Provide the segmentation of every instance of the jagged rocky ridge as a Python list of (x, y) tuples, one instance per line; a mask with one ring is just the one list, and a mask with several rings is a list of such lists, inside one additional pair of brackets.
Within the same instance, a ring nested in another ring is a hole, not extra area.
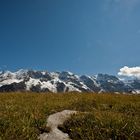
[(94, 92), (99, 93), (103, 92), (118, 93), (116, 92), (123, 93), (140, 93), (140, 80), (136, 79), (127, 81), (123, 81), (118, 78), (118, 77), (106, 74), (99, 74), (95, 76), (89, 76), (85, 75), (79, 76), (74, 74), (70, 72), (62, 71), (64, 72), (50, 72), (44, 71), (24, 70), (20, 70), (16, 72), (5, 71), (1, 72), (0, 73), (0, 92), (21, 91), (45, 92), (55, 92), (53, 93), (62, 92), (69, 92), (73, 91), (82, 92)]

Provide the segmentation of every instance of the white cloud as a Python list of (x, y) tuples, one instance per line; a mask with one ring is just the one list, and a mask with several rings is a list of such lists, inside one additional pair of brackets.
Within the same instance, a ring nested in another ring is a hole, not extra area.
[(140, 78), (140, 67), (136, 66), (138, 67), (132, 67), (124, 66), (123, 69), (122, 67), (118, 73), (119, 76), (124, 76), (131, 77)]

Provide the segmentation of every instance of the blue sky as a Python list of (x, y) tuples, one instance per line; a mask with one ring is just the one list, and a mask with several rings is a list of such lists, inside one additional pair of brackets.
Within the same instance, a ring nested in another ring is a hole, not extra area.
[(92, 74), (103, 73), (116, 74), (120, 68), (126, 65), (130, 67), (139, 66), (140, 58), (140, 1), (138, 0), (0, 0), (0, 68), (14, 71), (18, 69), (32, 69), (54, 71), (68, 70), (78, 74)]

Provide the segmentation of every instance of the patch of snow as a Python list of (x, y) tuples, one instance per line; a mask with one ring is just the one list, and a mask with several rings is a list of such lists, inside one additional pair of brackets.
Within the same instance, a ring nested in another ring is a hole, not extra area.
[(83, 86), (81, 87), (85, 89), (90, 89), (82, 82), (79, 83)]
[(29, 90), (31, 90), (29, 89), (33, 86), (39, 85), (41, 83), (39, 79), (36, 79), (30, 78), (29, 81), (25, 82), (26, 86), (26, 89)]
[(102, 89), (98, 92), (100, 93), (104, 93), (105, 91), (106, 90)]
[(136, 90), (131, 92), (134, 94), (140, 94), (140, 90)]
[(70, 92), (74, 91), (81, 92), (78, 88), (74, 87), (72, 82), (67, 82), (69, 83), (65, 83), (66, 87), (70, 88), (69, 89), (69, 93)]
[(73, 75), (75, 75), (71, 72), (67, 71), (68, 74), (72, 76)]
[(56, 86), (54, 85), (49, 81), (45, 82), (45, 81), (41, 83), (41, 89), (43, 89), (47, 88), (51, 91), (55, 93), (57, 92)]
[(40, 73), (44, 74), (42, 75), (45, 75), (47, 73), (44, 71)]
[(14, 73), (19, 75), (22, 74), (27, 73), (29, 71), (27, 70), (21, 69), (16, 72)]
[(13, 77), (14, 79), (15, 75), (15, 74), (9, 71), (7, 71), (3, 74), (3, 78), (5, 78), (5, 79), (10, 77), (11, 79)]
[(54, 83), (60, 82), (64, 82), (57, 77), (51, 81), (55, 82)]
[(86, 75), (89, 79), (93, 81), (95, 86), (97, 87), (101, 87), (99, 86), (101, 85), (96, 82), (97, 76), (98, 75), (94, 76), (90, 76)]
[(8, 80), (3, 80), (5, 81), (0, 82), (0, 86), (7, 85), (9, 85), (13, 83), (19, 83), (23, 81), (24, 80), (11, 79), (6, 79)]
[(80, 80), (79, 79), (79, 76), (78, 75), (74, 75), (76, 79)]
[(51, 72), (50, 74), (52, 78), (58, 78), (59, 77), (59, 73), (57, 72)]

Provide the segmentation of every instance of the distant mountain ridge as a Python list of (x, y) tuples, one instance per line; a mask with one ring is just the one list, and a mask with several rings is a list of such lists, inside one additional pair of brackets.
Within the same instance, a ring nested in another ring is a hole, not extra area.
[(137, 79), (126, 81), (121, 80), (117, 77), (112, 75), (104, 74), (92, 75), (94, 76), (83, 75), (79, 76), (67, 71), (59, 72), (36, 71), (34, 71), (36, 70), (20, 70), (16, 72), (4, 71), (0, 72), (0, 92), (22, 91), (45, 92), (52, 92), (56, 93), (61, 92), (70, 92), (74, 91), (81, 92), (90, 92), (103, 93), (101, 92), (120, 93), (140, 93), (140, 80), (138, 79)]

